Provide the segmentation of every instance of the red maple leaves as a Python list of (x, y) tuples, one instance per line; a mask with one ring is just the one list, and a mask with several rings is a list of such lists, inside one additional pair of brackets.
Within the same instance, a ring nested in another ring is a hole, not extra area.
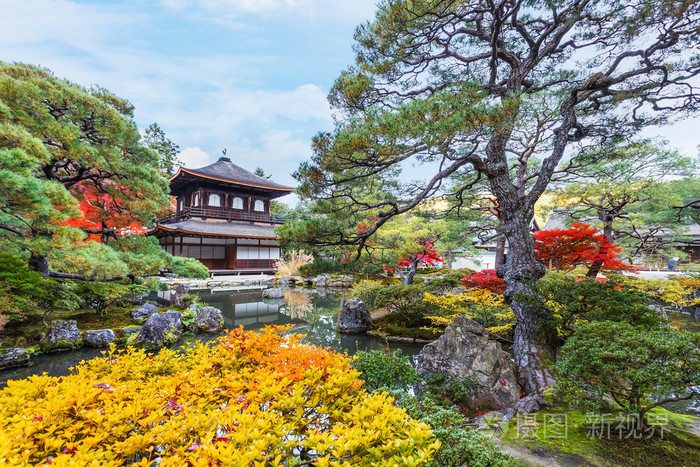
[(635, 271), (634, 267), (616, 259), (621, 248), (615, 245), (606, 237), (588, 224), (580, 223), (573, 223), (570, 229), (561, 229), (541, 230), (535, 233), (535, 258), (550, 269), (567, 270), (580, 266), (589, 267), (597, 262), (602, 262), (601, 270)]

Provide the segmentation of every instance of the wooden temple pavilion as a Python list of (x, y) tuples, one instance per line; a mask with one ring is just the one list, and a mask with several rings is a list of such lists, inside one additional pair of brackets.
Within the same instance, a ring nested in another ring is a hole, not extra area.
[(221, 157), (216, 163), (197, 169), (180, 168), (170, 180), (171, 194), (176, 197), (176, 212), (159, 220), (157, 225), (149, 234), (157, 237), (162, 247), (172, 255), (196, 258), (209, 268), (211, 273), (256, 273), (273, 271), (275, 261), (280, 258), (280, 250), (274, 228), (283, 221), (270, 215), (270, 200), (289, 194), (294, 188), (281, 185), (256, 175), (232, 163), (229, 158)]

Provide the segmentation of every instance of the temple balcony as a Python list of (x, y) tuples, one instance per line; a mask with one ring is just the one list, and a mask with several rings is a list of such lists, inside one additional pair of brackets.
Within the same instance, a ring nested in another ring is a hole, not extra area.
[(271, 216), (267, 213), (261, 212), (249, 212), (238, 209), (215, 207), (185, 207), (179, 211), (159, 218), (157, 223), (177, 222), (195, 217), (203, 219), (222, 219), (231, 221), (238, 220), (276, 224), (282, 224), (285, 219), (275, 216)]

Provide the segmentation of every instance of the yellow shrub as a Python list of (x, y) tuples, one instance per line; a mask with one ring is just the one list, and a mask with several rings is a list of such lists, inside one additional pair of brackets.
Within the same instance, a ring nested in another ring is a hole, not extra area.
[(515, 317), (509, 307), (505, 304), (502, 294), (497, 294), (485, 289), (470, 289), (458, 295), (448, 293), (443, 296), (437, 296), (429, 293), (425, 294), (424, 301), (443, 309), (446, 312), (441, 315), (428, 317), (435, 326), (448, 326), (456, 316), (463, 314), (483, 324), (490, 333), (502, 337), (508, 337), (515, 325)]
[(284, 336), (281, 328), (267, 327), (262, 334), (237, 329), (211, 346), (199, 344), (181, 351), (165, 349), (155, 356), (134, 348), (120, 353), (112, 347), (106, 356), (79, 364), (71, 376), (58, 378), (44, 375), (11, 382), (0, 394), (0, 465), (36, 465), (51, 461), (51, 465), (150, 465), (158, 458), (161, 466), (274, 465), (297, 463), (301, 457), (315, 459), (315, 465), (422, 465), (428, 461), (439, 446), (427, 425), (409, 418), (385, 393), (367, 394), (346, 356), (300, 343), (297, 335)]
[(690, 295), (695, 288), (700, 288), (700, 279), (685, 278), (655, 279), (646, 279), (630, 276), (621, 276), (614, 276), (615, 281), (621, 281), (633, 289), (646, 295), (655, 300), (674, 306), (689, 306), (700, 303), (700, 299), (691, 299)]

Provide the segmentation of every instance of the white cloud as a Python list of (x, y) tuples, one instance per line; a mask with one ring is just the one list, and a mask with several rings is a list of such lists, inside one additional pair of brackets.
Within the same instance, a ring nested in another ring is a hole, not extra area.
[(213, 162), (211, 156), (205, 151), (198, 147), (186, 147), (177, 156), (184, 167), (189, 168), (199, 168), (210, 164)]

